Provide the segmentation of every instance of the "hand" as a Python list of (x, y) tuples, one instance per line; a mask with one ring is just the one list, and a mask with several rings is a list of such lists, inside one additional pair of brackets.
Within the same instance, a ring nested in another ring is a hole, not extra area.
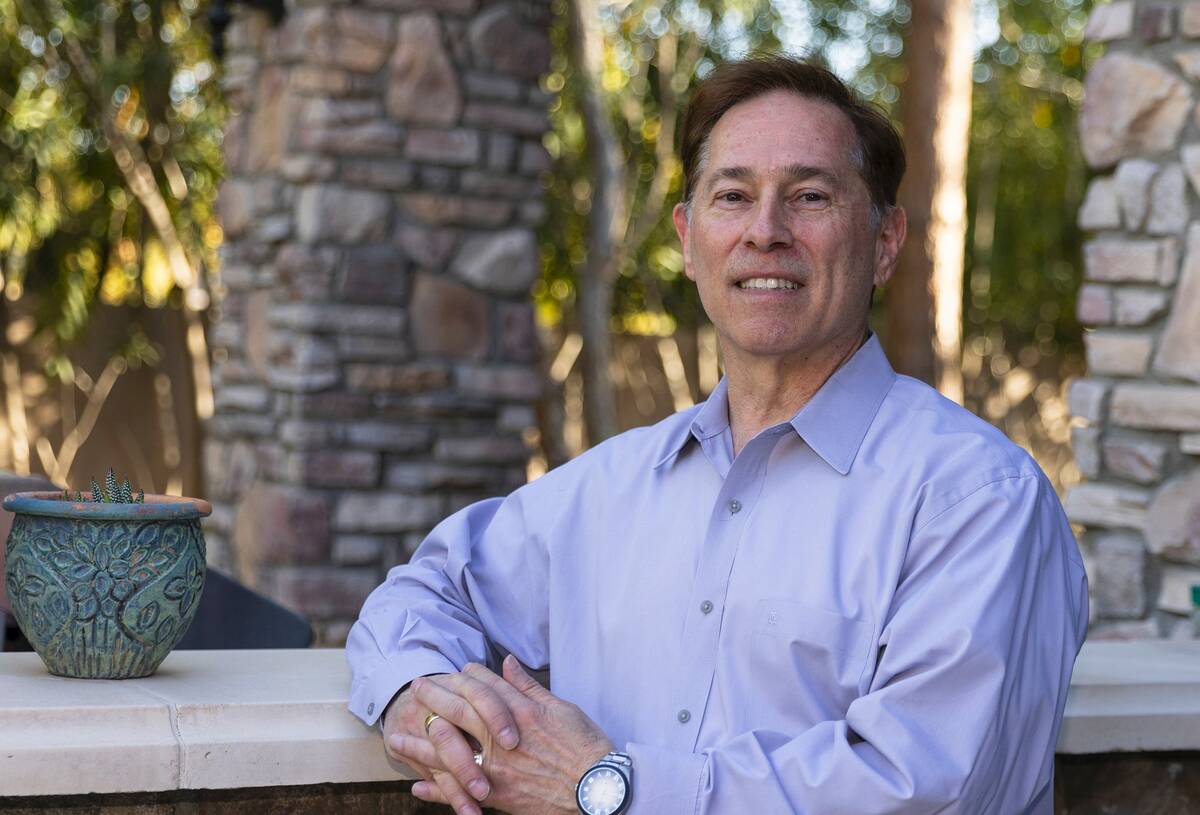
[[(492, 689), (461, 674), (443, 674), (415, 679), (384, 712), (384, 748), (391, 758), (408, 764), (429, 784), (439, 790), (445, 803), (449, 803), (459, 815), (480, 815), (481, 809), (472, 799), (482, 800), (490, 794), (490, 785), (482, 769), (474, 763), (475, 748), (467, 740), (472, 737), (479, 745), (516, 747), (519, 737), (513, 717), (504, 702)], [(417, 754), (401, 746), (420, 743), (424, 748)], [(443, 717), (432, 721), (426, 733), (425, 720), (431, 712)]]
[[(515, 815), (548, 815), (552, 813), (576, 813), (575, 787), (583, 773), (593, 764), (613, 749), (613, 744), (595, 723), (575, 705), (557, 698), (523, 671), (514, 657), (505, 658), (502, 678), (481, 665), (469, 664), (459, 678), (479, 683), (495, 692), (511, 712), (520, 731), (520, 742), (515, 748), (499, 749), (482, 741), (484, 756), (483, 768), (491, 781), (491, 794), (484, 800), (487, 805)], [(411, 762), (430, 765), (439, 758), (427, 740), (401, 737), (395, 741), (396, 750)], [(440, 803), (451, 803), (442, 784), (419, 782), (413, 786), (413, 794), (423, 800)], [(434, 699), (437, 692), (427, 687), (417, 689), (417, 700)]]

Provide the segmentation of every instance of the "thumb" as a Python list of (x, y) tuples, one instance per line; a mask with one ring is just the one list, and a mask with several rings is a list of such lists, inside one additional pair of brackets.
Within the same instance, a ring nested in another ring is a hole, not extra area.
[(510, 654), (504, 660), (502, 665), (503, 678), (523, 694), (532, 699), (539, 700), (549, 692), (544, 688), (520, 666), (519, 661)]

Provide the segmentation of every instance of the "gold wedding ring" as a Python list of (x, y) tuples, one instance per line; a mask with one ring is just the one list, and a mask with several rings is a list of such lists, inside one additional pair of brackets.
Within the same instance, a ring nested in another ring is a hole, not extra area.
[[(443, 718), (438, 714), (432, 711), (424, 718), (424, 728), (428, 736), (432, 723), (438, 719)], [(473, 753), (474, 763), (482, 768), (484, 760), (484, 752), (481, 750)]]

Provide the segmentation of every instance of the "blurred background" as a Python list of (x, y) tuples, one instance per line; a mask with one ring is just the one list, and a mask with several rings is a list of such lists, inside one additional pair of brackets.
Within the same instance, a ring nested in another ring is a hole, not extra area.
[[(533, 289), (547, 390), (538, 410), (530, 473), (535, 476), (615, 432), (655, 420), (705, 398), (721, 375), (715, 337), (687, 280), (669, 214), (682, 189), (676, 153), (681, 111), (693, 86), (719, 60), (759, 50), (807, 54), (826, 63), (904, 128), (906, 114), (970, 118), (966, 133), (905, 132), (912, 167), (902, 196), (926, 233), (912, 235), (902, 274), (916, 285), (896, 285), (878, 295), (873, 321), (897, 367), (934, 382), (1031, 451), (1061, 491), (1079, 478), (1070, 454), (1064, 381), (1082, 372), (1081, 330), (1073, 307), (1080, 280), (1080, 235), (1074, 221), (1087, 180), (1075, 134), (1084, 71), (1099, 47), (1082, 43), (1088, 0), (960, 0), (931, 4), (918, 16), (905, 0), (780, 0), (774, 3), (553, 0), (551, 69), (539, 81), (548, 96), (551, 128), (543, 142), (554, 164), (543, 176), (547, 215), (540, 232), (540, 276)], [(201, 428), (214, 409), (207, 336), (222, 294), (219, 252), (224, 237), (214, 204), (223, 172), (222, 140), (227, 111), (210, 17), (228, 13), (200, 0), (0, 0), (0, 393), (0, 467), (76, 486), (113, 464), (149, 491), (203, 495)], [(930, 225), (929, 200), (950, 201)]]

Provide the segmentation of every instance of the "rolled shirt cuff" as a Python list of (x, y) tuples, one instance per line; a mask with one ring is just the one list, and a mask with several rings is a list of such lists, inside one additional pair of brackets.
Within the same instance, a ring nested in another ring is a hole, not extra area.
[(424, 649), (420, 651), (395, 656), (379, 664), (370, 674), (352, 687), (348, 707), (349, 711), (369, 726), (375, 726), (389, 703), (402, 687), (417, 677), (435, 674), (458, 672), (459, 668), (444, 656), (433, 651)]
[(624, 750), (630, 755), (633, 766), (633, 795), (626, 815), (694, 815), (698, 810), (701, 791), (707, 771), (708, 758), (705, 754), (686, 753), (628, 741)]

